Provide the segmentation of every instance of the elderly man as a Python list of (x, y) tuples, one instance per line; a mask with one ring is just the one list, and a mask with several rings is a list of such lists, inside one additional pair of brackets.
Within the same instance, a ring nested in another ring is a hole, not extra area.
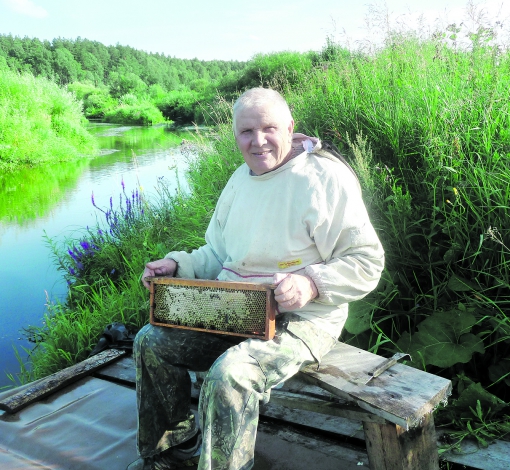
[[(198, 463), (198, 469), (246, 470), (252, 468), (260, 401), (268, 400), (271, 388), (291, 377), (304, 365), (317, 362), (334, 346), (346, 320), (348, 302), (362, 298), (377, 286), (384, 263), (384, 253), (364, 206), (358, 181), (350, 168), (330, 152), (321, 149), (321, 143), (316, 139), (293, 133), (294, 123), (287, 103), (276, 91), (256, 87), (240, 96), (233, 107), (233, 126), (236, 142), (246, 162), (234, 172), (221, 195), (205, 236), (206, 244), (192, 253), (170, 252), (164, 259), (147, 263), (143, 277), (158, 275), (276, 284), (275, 296), (278, 306), (275, 338), (270, 341), (255, 339), (241, 340), (230, 336), (146, 325), (135, 339), (138, 411), (139, 415), (138, 449), (142, 458), (129, 468), (173, 469)], [(201, 390), (198, 413), (199, 427), (190, 408), (190, 381), (187, 370), (208, 371)]]

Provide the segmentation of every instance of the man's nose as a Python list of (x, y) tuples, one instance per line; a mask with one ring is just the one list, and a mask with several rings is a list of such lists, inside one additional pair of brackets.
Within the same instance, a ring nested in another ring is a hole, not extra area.
[(254, 146), (259, 146), (259, 147), (265, 144), (266, 142), (266, 140), (265, 133), (260, 130), (256, 130), (253, 134), (252, 142)]

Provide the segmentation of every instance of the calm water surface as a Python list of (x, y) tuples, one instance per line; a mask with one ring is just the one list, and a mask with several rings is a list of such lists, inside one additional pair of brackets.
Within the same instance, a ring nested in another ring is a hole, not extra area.
[(154, 195), (158, 179), (163, 177), (170, 188), (176, 189), (178, 177), (182, 189), (186, 160), (179, 150), (179, 144), (183, 136), (168, 132), (163, 128), (147, 128), (100, 124), (92, 124), (91, 131), (97, 136), (103, 156), (70, 163), (47, 166), (43, 168), (25, 170), (14, 175), (0, 175), (0, 387), (11, 384), (6, 374), (19, 372), (19, 365), (15, 353), (15, 349), (25, 358), (24, 348), (30, 348), (31, 344), (22, 337), (21, 330), (28, 325), (41, 325), (47, 298), (65, 300), (67, 286), (52, 260), (52, 253), (44, 238), (45, 233), (59, 243), (76, 236), (87, 226), (94, 226), (102, 215), (91, 203), (92, 192), (98, 206), (107, 208), (111, 196), (118, 202), (123, 180), (128, 194), (141, 186), (147, 196)]

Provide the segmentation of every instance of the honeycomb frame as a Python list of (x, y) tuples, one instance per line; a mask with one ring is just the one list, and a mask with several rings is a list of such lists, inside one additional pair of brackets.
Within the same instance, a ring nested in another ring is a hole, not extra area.
[(274, 286), (244, 282), (233, 282), (192, 279), (185, 279), (162, 276), (146, 278), (150, 285), (150, 323), (154, 325), (214, 333), (269, 340), (273, 338), (275, 333), (275, 323), (276, 303), (274, 299)]

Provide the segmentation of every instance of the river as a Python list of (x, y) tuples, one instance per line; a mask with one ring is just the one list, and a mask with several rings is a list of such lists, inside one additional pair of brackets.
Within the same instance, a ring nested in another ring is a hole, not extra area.
[(187, 159), (180, 153), (179, 144), (184, 135), (169, 132), (164, 128), (151, 128), (90, 123), (90, 131), (97, 137), (102, 156), (85, 158), (78, 161), (27, 169), (11, 174), (0, 176), (0, 387), (12, 384), (6, 373), (16, 374), (20, 369), (16, 350), (22, 359), (26, 358), (25, 350), (34, 346), (22, 336), (22, 329), (29, 325), (42, 325), (47, 299), (64, 301), (66, 294), (66, 285), (52, 258), (52, 253), (45, 238), (45, 234), (58, 244), (75, 237), (87, 226), (94, 226), (102, 215), (90, 202), (93, 192), (96, 205), (107, 208), (110, 197), (118, 198), (124, 184), (127, 192), (142, 187), (147, 198), (154, 194), (158, 178), (165, 178), (168, 187), (175, 190), (179, 179), (180, 187), (185, 189), (184, 174)]

